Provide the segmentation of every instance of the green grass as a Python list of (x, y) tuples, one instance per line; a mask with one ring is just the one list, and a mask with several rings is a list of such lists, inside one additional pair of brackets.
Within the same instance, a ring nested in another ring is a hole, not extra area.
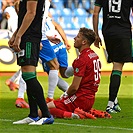
[[(17, 91), (13, 92), (9, 90), (9, 89), (5, 84), (5, 80), (10, 77), (8, 76), (4, 76), (0, 77), (0, 133), (15, 133), (13, 132), (20, 133), (22, 132), (27, 133), (54, 133), (52, 132), (59, 133), (108, 133), (128, 133), (133, 132), (133, 98), (132, 100), (133, 94), (133, 76), (123, 76), (122, 79), (120, 90), (118, 96), (120, 104), (120, 105), (122, 109), (121, 113), (113, 114), (111, 119), (104, 119), (100, 118), (96, 120), (87, 119), (83, 120), (79, 120), (73, 119), (75, 120), (67, 119), (55, 119), (55, 120), (54, 124), (50, 125), (37, 126), (21, 125), (13, 125), (12, 122), (23, 118), (27, 116), (29, 112), (29, 109), (20, 109), (15, 107), (14, 104), (17, 97)], [(108, 92), (109, 76), (102, 76), (101, 83), (99, 89), (96, 96), (96, 100), (94, 106), (94, 108), (102, 110), (105, 110), (107, 104), (108, 96)], [(45, 98), (47, 94), (47, 90), (48, 82), (47, 77), (43, 76), (39, 76), (38, 78), (44, 89)], [(55, 98), (57, 98), (63, 93), (57, 88), (56, 88), (55, 93)], [(70, 85), (72, 78), (70, 78), (66, 80)], [(27, 97), (25, 93), (25, 98), (27, 101)]]

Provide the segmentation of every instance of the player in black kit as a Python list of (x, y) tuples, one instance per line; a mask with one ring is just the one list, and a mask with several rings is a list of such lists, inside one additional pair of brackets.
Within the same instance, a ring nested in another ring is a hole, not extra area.
[[(26, 83), (27, 89), (27, 93), (30, 109), (30, 111), (29, 116), (21, 120), (12, 123), (15, 124), (25, 124), (34, 125), (51, 124), (55, 121), (54, 120), (50, 113), (49, 113), (45, 100), (42, 87), (41, 86), (37, 79), (36, 74), (36, 67), (38, 62), (39, 56), (40, 47), (40, 43), (42, 35), (41, 31), (42, 25), (42, 19), (44, 11), (45, 1), (46, 0), (20, 0), (18, 18), (18, 27), (16, 31), (8, 42), (10, 47), (17, 53), (17, 64), (22, 67), (21, 68), (22, 72), (22, 77)], [(38, 106), (43, 113), (43, 114), (42, 118), (38, 118)]]
[(99, 15), (101, 8), (103, 11), (103, 19), (102, 32), (104, 39), (106, 48), (108, 55), (108, 63), (113, 63), (112, 73), (111, 74), (110, 78), (109, 93), (109, 97), (107, 106), (106, 111), (109, 113), (116, 113), (121, 111), (121, 109), (118, 103), (117, 96), (118, 91), (120, 86), (121, 80), (122, 69), (124, 65), (124, 63), (128, 62), (132, 62), (132, 41), (131, 24), (129, 19), (131, 8), (133, 5), (133, 1), (131, 0), (96, 0), (95, 3), (95, 5), (93, 17), (93, 24), (94, 30), (96, 33), (97, 34), (97, 38), (94, 44), (95, 46), (99, 48), (99, 44), (102, 45), (101, 42), (101, 38), (99, 37), (98, 30), (98, 25)]

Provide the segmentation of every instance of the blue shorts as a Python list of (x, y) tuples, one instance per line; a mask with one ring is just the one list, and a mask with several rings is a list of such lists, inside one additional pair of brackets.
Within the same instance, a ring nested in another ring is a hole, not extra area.
[(41, 42), (43, 46), (41, 50), (40, 49), (39, 57), (42, 61), (42, 63), (44, 63), (49, 62), (49, 61), (54, 59), (55, 57), (56, 59), (56, 56), (53, 49), (50, 44), (49, 40), (45, 40), (41, 41)]
[(61, 67), (68, 67), (68, 57), (66, 49), (66, 46), (61, 42), (57, 45), (52, 46), (52, 48), (53, 48), (55, 53), (60, 66)]
[[(49, 72), (50, 69), (49, 68), (47, 64), (45, 63), (47, 62), (55, 58), (57, 58), (57, 59), (59, 63), (60, 67), (68, 67), (68, 58), (66, 49), (65, 45), (61, 42), (57, 45), (55, 45), (51, 46), (49, 42), (50, 48), (48, 49), (47, 47), (47, 51), (50, 50), (50, 52), (49, 52), (44, 53), (48, 55), (44, 56), (49, 58), (46, 59), (45, 60), (40, 57), (41, 61), (42, 59), (42, 64), (44, 71)], [(43, 47), (44, 45), (42, 41)], [(40, 51), (41, 52), (43, 49)], [(49, 55), (47, 54), (49, 53)], [(49, 60), (47, 59), (51, 59)], [(45, 50), (45, 47), (44, 48)]]

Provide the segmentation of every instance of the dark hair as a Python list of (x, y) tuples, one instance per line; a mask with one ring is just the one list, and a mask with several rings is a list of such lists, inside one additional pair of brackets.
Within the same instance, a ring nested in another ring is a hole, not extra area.
[(84, 28), (80, 28), (79, 32), (89, 41), (90, 45), (95, 41), (96, 37), (96, 35), (94, 31), (90, 29), (83, 27)]

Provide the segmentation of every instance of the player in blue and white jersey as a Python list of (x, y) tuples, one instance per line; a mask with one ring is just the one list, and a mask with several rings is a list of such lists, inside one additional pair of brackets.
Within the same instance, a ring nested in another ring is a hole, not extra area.
[[(47, 17), (47, 19), (42, 22), (46, 24), (44, 25), (43, 23), (42, 32), (42, 39), (41, 41), (43, 46), (39, 56), (42, 61), (42, 64), (45, 72), (46, 71), (49, 75), (49, 81), (48, 94), (48, 98), (45, 100), (48, 102), (52, 100), (53, 100), (54, 90), (56, 86), (56, 85), (65, 92), (68, 87), (68, 85), (62, 80), (58, 76), (58, 68), (60, 71), (60, 73), (63, 78), (67, 78), (73, 75), (73, 69), (72, 67), (68, 67), (67, 56), (67, 54), (66, 47), (68, 51), (70, 48), (70, 44), (69, 46), (68, 41), (65, 34), (63, 30), (60, 26), (59, 24), (58, 24), (49, 17)], [(53, 37), (58, 38), (61, 40), (63, 39), (64, 43), (60, 42), (59, 44), (55, 44), (49, 41), (48, 39), (52, 39), (49, 37)], [(59, 66), (58, 64), (59, 61)], [(58, 29), (58, 33), (57, 31)]]

